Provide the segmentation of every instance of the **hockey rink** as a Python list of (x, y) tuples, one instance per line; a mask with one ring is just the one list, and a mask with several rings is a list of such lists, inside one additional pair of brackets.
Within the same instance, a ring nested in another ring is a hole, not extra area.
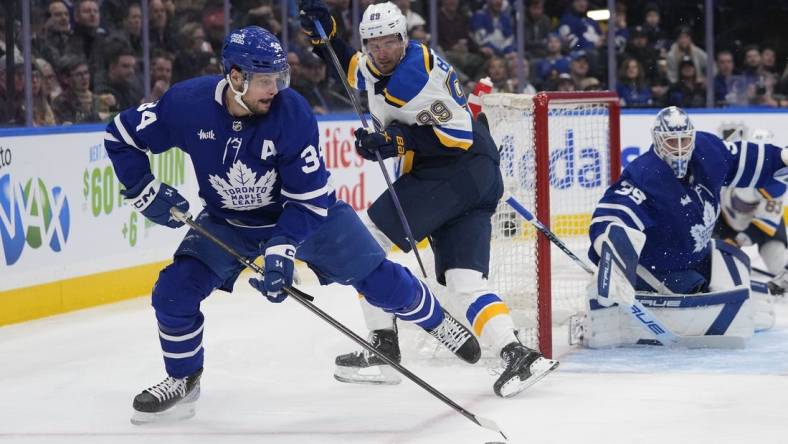
[[(271, 305), (242, 279), (234, 294), (216, 293), (204, 303), (206, 364), (197, 416), (184, 422), (135, 426), (129, 423), (133, 395), (164, 378), (154, 316), (146, 297), (0, 328), (0, 442), (47, 443), (472, 443), (502, 442), (501, 437), (472, 423), (407, 379), (397, 386), (359, 386), (339, 383), (332, 378), (334, 355), (356, 349), (356, 345), (293, 300)], [(774, 330), (756, 335), (746, 350), (670, 350), (658, 349), (574, 350), (560, 357), (563, 365), (553, 374), (514, 399), (499, 399), (492, 393), (493, 378), (484, 362), (472, 366), (444, 359), (430, 360), (406, 350), (403, 364), (471, 412), (492, 419), (509, 435), (508, 443), (788, 443), (788, 302), (777, 304), (778, 324)], [(308, 282), (300, 288), (316, 296), (318, 306), (366, 337), (355, 293), (349, 288), (337, 286), (321, 287)], [(423, 333), (405, 329), (403, 343)]]

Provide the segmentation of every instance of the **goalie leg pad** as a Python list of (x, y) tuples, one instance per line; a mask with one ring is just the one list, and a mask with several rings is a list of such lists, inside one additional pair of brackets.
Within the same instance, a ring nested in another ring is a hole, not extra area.
[(742, 314), (752, 318), (753, 327), (755, 331), (767, 330), (773, 327), (776, 318), (773, 306), (766, 289), (761, 285), (753, 284), (750, 278), (750, 259), (742, 250), (716, 239), (712, 249), (712, 270), (710, 286), (710, 290), (723, 290), (739, 286), (745, 286), (752, 289), (750, 296), (742, 308)]
[[(741, 286), (735, 289), (717, 292), (682, 295), (637, 294), (636, 298), (661, 322), (674, 333), (678, 335), (696, 337), (724, 335), (746, 339), (753, 335), (753, 318), (748, 307), (750, 291), (747, 287)], [(589, 303), (589, 310), (582, 324), (582, 345), (592, 348), (637, 345), (658, 345), (658, 338), (654, 333), (646, 329), (628, 313), (630, 307), (619, 305), (605, 308), (592, 299)]]
[(596, 299), (600, 305), (609, 307), (615, 303), (622, 303), (630, 305), (634, 297), (634, 288), (637, 278), (636, 272), (639, 255), (645, 242), (645, 236), (642, 232), (616, 224), (610, 224), (603, 235), (599, 236), (602, 242), (599, 246), (600, 258), (596, 275), (597, 287)]

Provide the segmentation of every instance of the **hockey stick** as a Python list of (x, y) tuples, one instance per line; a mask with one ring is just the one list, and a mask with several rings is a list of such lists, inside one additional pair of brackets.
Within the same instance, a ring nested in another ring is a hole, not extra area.
[[(698, 336), (681, 336), (674, 333), (654, 316), (642, 303), (635, 298), (633, 293), (632, 301), (627, 301), (630, 305), (630, 314), (647, 329), (654, 333), (662, 345), (675, 345), (688, 348), (702, 348), (706, 347), (725, 348), (742, 348), (746, 345), (744, 338), (718, 335)], [(530, 223), (585, 271), (592, 275), (595, 273), (595, 269), (577, 256), (550, 230), (534, 217), (532, 213), (522, 206), (514, 197), (510, 196), (505, 200), (513, 209)]]
[[(283, 291), (309, 310), (361, 346), (377, 356), (409, 379), (471, 421), (480, 426), (499, 433), (507, 440), (506, 436), (494, 421), (471, 413), (410, 371), (399, 363), (392, 360), (354, 332), (312, 303), (313, 297), (294, 287), (284, 287)], [(194, 222), (193, 218), (173, 207), (169, 210), (173, 217), (187, 225), (219, 246), (238, 260), (245, 266), (262, 275), (265, 271), (251, 261), (242, 256), (231, 247)]]
[[(427, 274), (416, 245), (416, 242), (397, 195), (395, 191), (390, 177), (379, 151), (375, 150), (376, 160), (383, 174), (390, 195), (394, 204), (409, 243), (417, 260), (424, 278), (427, 278)], [(331, 44), (319, 20), (315, 19), (313, 21), (317, 30), (327, 49), (335, 69), (338, 73), (354, 109), (362, 124), (365, 130), (369, 131), (370, 128), (359, 103), (349, 84), (347, 77)]]

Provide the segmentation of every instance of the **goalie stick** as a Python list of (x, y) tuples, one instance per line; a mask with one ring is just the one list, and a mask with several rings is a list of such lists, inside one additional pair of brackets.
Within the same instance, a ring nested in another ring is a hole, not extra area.
[[(328, 314), (323, 311), (312, 303), (314, 298), (306, 293), (294, 287), (284, 287), (283, 291), (313, 313), (331, 325), (356, 343), (377, 356), (406, 377), (471, 421), (482, 427), (501, 434), (507, 440), (505, 435), (494, 421), (474, 414), (470, 412), (433, 387), (399, 363), (394, 361), (379, 351), (375, 347)], [(234, 249), (194, 222), (190, 215), (182, 212), (175, 207), (171, 207), (170, 212), (174, 218), (184, 223), (220, 247), (248, 268), (262, 275), (264, 271), (258, 266), (238, 253)]]
[[(636, 299), (634, 293), (631, 300), (625, 302), (630, 305), (629, 313), (648, 330), (655, 334), (662, 345), (674, 345), (689, 348), (705, 348), (709, 347), (720, 348), (744, 348), (746, 339), (738, 337), (716, 335), (702, 336), (682, 336), (674, 333), (654, 316), (641, 302)], [(590, 274), (595, 274), (595, 268), (585, 262), (576, 255), (550, 230), (534, 217), (534, 215), (523, 206), (512, 196), (508, 196), (506, 201), (515, 211), (529, 222), (539, 231), (584, 270)]]
[[(424, 278), (427, 279), (427, 274), (421, 258), (417, 248), (416, 241), (414, 237), (397, 195), (395, 191), (390, 177), (379, 151), (375, 150), (376, 160), (383, 174), (389, 193), (394, 204), (409, 243), (418, 262), (421, 271)], [(365, 130), (370, 131), (369, 125), (357, 100), (356, 96), (351, 89), (345, 73), (333, 48), (319, 20), (315, 19), (314, 24), (329, 53), (333, 65), (338, 74), (355, 111), (361, 122)]]

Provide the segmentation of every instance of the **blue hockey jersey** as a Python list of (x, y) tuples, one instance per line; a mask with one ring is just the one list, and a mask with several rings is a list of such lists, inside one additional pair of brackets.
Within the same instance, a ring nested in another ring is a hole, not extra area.
[[(781, 156), (781, 149), (772, 145), (761, 145), (744, 142), (724, 142), (712, 134), (698, 131), (686, 178), (679, 180), (668, 165), (655, 154), (653, 147), (626, 167), (617, 181), (607, 189), (593, 213), (590, 229), (591, 245), (588, 257), (596, 264), (600, 258), (593, 245), (595, 240), (604, 233), (608, 224), (615, 222), (646, 233), (646, 240), (638, 264), (674, 291), (682, 291), (671, 287), (670, 283), (680, 280), (675, 277), (693, 271), (708, 280), (710, 251), (709, 241), (720, 211), (720, 194), (722, 186), (743, 187), (761, 187), (774, 183), (773, 172), (785, 166)], [(639, 279), (638, 286), (640, 290), (655, 290)]]
[(237, 226), (271, 228), (271, 236), (283, 235), (300, 244), (326, 217), (328, 207), (336, 200), (320, 150), (317, 122), (306, 100), (290, 88), (280, 91), (273, 100), (269, 112), (264, 115), (236, 118), (228, 112), (225, 101), (226, 80), (218, 76), (207, 76), (180, 82), (169, 89), (159, 101), (128, 109), (117, 115), (108, 125), (104, 143), (119, 179), (127, 189), (135, 185), (151, 170), (147, 154), (164, 152), (176, 146), (190, 155), (198, 183), (200, 196), (208, 213)]

